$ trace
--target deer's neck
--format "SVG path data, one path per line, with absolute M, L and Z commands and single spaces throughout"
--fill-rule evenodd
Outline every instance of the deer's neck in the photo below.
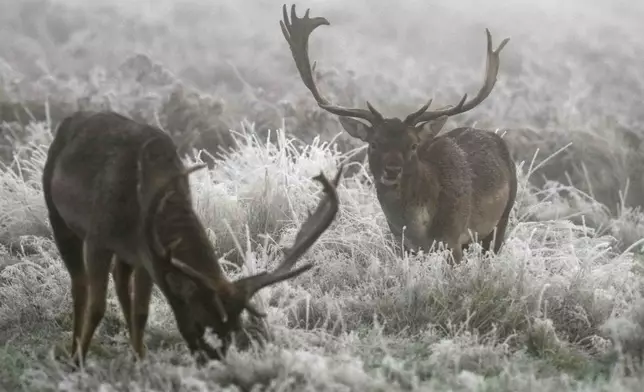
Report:
M 157 231 L 161 242 L 166 247 L 174 241 L 180 238 L 181 240 L 173 251 L 173 257 L 179 260 L 207 276 L 212 278 L 217 281 L 225 278 L 218 262 L 219 256 L 209 240 L 206 231 L 193 209 L 185 203 L 177 203 L 175 206 L 169 203 L 164 210 L 166 212 L 159 215 L 157 223 Z
M 406 240 L 415 246 L 426 246 L 428 228 L 431 224 L 435 212 L 439 194 L 441 189 L 437 174 L 437 169 L 428 164 L 416 161 L 410 163 L 404 168 L 400 183 L 395 187 L 387 187 L 377 184 L 376 191 L 380 205 L 394 235 L 400 238 L 404 229 Z
M 404 169 L 402 174 L 400 184 L 388 187 L 376 182 L 376 192 L 381 205 L 387 205 L 385 214 L 403 214 L 407 206 L 422 205 L 437 200 L 441 187 L 439 176 L 438 168 L 428 163 L 415 160 L 407 164 Z
M 403 171 L 400 186 L 400 196 L 403 202 L 407 206 L 422 206 L 436 203 L 440 192 L 441 186 L 439 178 L 439 168 L 427 162 L 424 162 L 418 159 L 414 159 L 406 165 Z

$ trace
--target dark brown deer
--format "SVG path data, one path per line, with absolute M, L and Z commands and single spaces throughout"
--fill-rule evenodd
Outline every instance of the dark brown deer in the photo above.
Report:
M 471 110 L 487 98 L 495 84 L 499 66 L 499 54 L 510 38 L 505 38 L 497 49 L 493 50 L 490 32 L 486 28 L 487 40 L 487 60 L 484 84 L 476 96 L 468 101 L 466 93 L 457 105 L 430 111 L 431 100 L 403 120 L 396 118 L 386 118 L 367 101 L 367 109 L 341 107 L 331 103 L 318 92 L 308 54 L 308 37 L 318 26 L 331 24 L 323 17 L 310 18 L 308 8 L 303 18 L 296 17 L 295 5 L 292 5 L 290 19 L 284 4 L 281 27 L 302 80 L 322 109 L 338 116 L 343 128 L 352 136 L 369 143 L 368 151 L 369 167 L 375 181 L 377 196 L 390 228 L 397 240 L 410 250 L 429 249 L 438 241 L 448 245 L 456 262 L 462 260 L 462 249 L 476 239 L 482 239 L 482 247 L 487 253 L 492 245 L 495 253 L 499 251 L 503 242 L 509 215 L 514 204 L 517 188 L 516 169 L 506 144 L 502 138 L 492 132 L 471 128 L 457 128 L 438 136 L 448 117 Z M 365 120 L 368 125 L 356 119 Z
M 45 200 L 56 244 L 70 276 L 74 315 L 72 350 L 74 362 L 77 367 L 84 359 L 96 328 L 104 316 L 108 281 L 111 265 L 117 295 L 129 332 L 131 345 L 138 358 L 144 357 L 143 333 L 147 322 L 149 305 L 153 283 L 158 286 L 173 310 L 178 328 L 190 350 L 202 363 L 206 358 L 220 359 L 226 352 L 231 340 L 231 333 L 241 328 L 240 316 L 244 308 L 256 317 L 266 317 L 249 300 L 260 289 L 296 276 L 310 269 L 311 263 L 292 269 L 296 262 L 328 227 L 335 217 L 339 202 L 335 189 L 340 177 L 341 167 L 332 183 L 322 174 L 313 178 L 323 185 L 325 194 L 314 213 L 309 215 L 296 237 L 294 246 L 286 250 L 284 261 L 272 272 L 264 272 L 230 282 L 218 262 L 218 253 L 211 243 L 193 208 L 188 175 L 206 165 L 185 168 L 170 137 L 158 128 L 136 122 L 113 112 L 78 112 L 62 120 L 49 150 L 42 179 Z M 204 333 L 206 328 L 211 328 L 223 343 L 220 351 L 205 342 Z

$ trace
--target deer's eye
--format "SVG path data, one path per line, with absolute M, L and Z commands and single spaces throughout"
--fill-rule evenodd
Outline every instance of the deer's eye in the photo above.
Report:
M 418 148 L 418 143 L 413 143 L 411 146 L 411 150 L 414 151 Z

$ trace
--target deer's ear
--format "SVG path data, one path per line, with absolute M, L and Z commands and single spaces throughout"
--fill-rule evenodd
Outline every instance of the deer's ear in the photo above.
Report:
M 445 124 L 449 116 L 442 116 L 438 118 L 424 123 L 417 127 L 419 134 L 421 140 L 428 140 L 433 138 L 441 131 Z
M 180 273 L 174 272 L 168 272 L 165 276 L 166 282 L 171 291 L 182 298 L 187 299 L 192 298 L 195 294 L 197 290 L 197 286 L 194 281 L 193 281 L 184 275 Z
M 352 118 L 344 116 L 340 116 L 339 120 L 342 126 L 351 136 L 359 139 L 366 142 L 370 138 L 371 134 L 371 128 L 367 125 L 362 122 Z

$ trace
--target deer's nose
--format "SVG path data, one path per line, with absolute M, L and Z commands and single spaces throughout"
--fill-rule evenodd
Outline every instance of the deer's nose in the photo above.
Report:
M 400 166 L 388 165 L 386 165 L 384 169 L 385 175 L 385 176 L 390 178 L 397 177 L 400 173 L 402 169 Z

